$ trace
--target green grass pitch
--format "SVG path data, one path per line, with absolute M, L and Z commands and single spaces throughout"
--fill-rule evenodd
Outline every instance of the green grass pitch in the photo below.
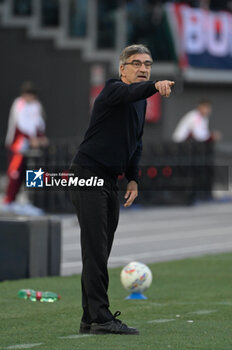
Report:
M 128 294 L 121 286 L 119 277 L 121 268 L 110 269 L 110 287 L 109 292 L 112 313 L 117 310 L 122 311 L 121 320 L 129 325 L 137 327 L 140 331 L 140 336 L 103 335 L 79 336 L 78 331 L 81 313 L 81 307 L 80 276 L 42 278 L 13 281 L 5 281 L 0 283 L 0 349 L 17 349 L 70 350 L 74 349 L 93 350 L 196 350 L 232 350 L 232 252 L 227 254 L 211 255 L 178 261 L 159 263 L 149 265 L 153 273 L 153 283 L 146 293 L 148 300 L 135 301 L 124 299 Z M 19 299 L 16 294 L 20 288 L 30 288 L 38 290 L 50 290 L 61 294 L 61 301 L 53 303 L 42 303 Z

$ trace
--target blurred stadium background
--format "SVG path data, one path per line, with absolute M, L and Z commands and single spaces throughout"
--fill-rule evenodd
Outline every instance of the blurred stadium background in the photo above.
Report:
M 232 0 L 224 0 L 163 1 L 155 0 L 0 0 L 0 92 L 0 109 L 1 117 L 0 140 L 0 190 L 2 195 L 5 189 L 7 160 L 4 144 L 10 107 L 14 99 L 18 94 L 21 83 L 27 79 L 36 83 L 39 89 L 39 94 L 46 111 L 47 134 L 50 140 L 50 144 L 46 152 L 39 158 L 29 156 L 28 167 L 36 168 L 38 164 L 68 166 L 87 127 L 92 103 L 102 87 L 106 79 L 118 76 L 118 60 L 121 50 L 127 45 L 134 43 L 144 43 L 150 48 L 155 63 L 152 68 L 152 79 L 170 79 L 176 82 L 172 97 L 168 99 L 160 99 L 157 95 L 149 100 L 144 135 L 144 146 L 143 163 L 147 166 L 161 163 L 163 165 L 177 165 L 180 159 L 186 163 L 194 151 L 201 165 L 206 165 L 208 152 L 212 154 L 207 147 L 187 144 L 180 148 L 171 141 L 171 136 L 178 121 L 186 112 L 195 107 L 199 100 L 206 98 L 213 102 L 213 111 L 210 123 L 211 129 L 221 130 L 223 138 L 214 145 L 213 155 L 215 164 L 229 168 L 232 164 L 232 120 L 231 116 L 232 66 Z M 43 208 L 50 213 L 69 213 L 73 211 L 63 191 L 49 196 L 35 191 L 29 195 L 34 204 Z M 147 191 L 139 204 L 193 204 L 191 194 L 170 195 L 166 190 L 158 195 L 149 196 Z M 230 198 L 230 187 L 226 182 L 226 191 L 218 191 L 213 195 Z M 203 179 L 208 180 L 203 173 Z

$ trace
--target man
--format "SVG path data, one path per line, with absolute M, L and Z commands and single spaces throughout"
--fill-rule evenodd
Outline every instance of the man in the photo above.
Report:
M 221 135 L 220 132 L 216 131 L 210 132 L 209 127 L 209 118 L 212 111 L 212 107 L 210 101 L 206 100 L 201 100 L 198 104 L 197 108 L 185 114 L 178 124 L 173 134 L 173 141 L 178 142 L 183 142 L 190 138 L 194 139 L 196 141 L 202 142 L 212 140 L 216 141 L 220 139 Z
M 25 172 L 26 168 L 25 163 L 25 155 L 30 147 L 35 148 L 48 145 L 48 140 L 44 134 L 45 132 L 45 124 L 43 116 L 43 108 L 37 97 L 37 90 L 35 86 L 32 82 L 23 82 L 21 89 L 21 95 L 15 99 L 11 107 L 6 138 L 6 144 L 9 154 L 9 163 L 7 171 L 8 183 L 5 196 L 3 200 L 4 203 L 3 210 L 15 213 L 15 214 L 36 215 L 41 215 L 44 211 L 29 204 L 25 205 L 17 204 L 16 197 L 20 189 L 23 180 L 25 176 Z
M 151 71 L 152 59 L 150 51 L 144 45 L 133 45 L 125 48 L 121 54 L 119 67 L 120 79 L 113 79 L 109 80 L 95 101 L 89 127 L 73 161 L 72 169 L 77 177 L 86 179 L 95 175 L 104 180 L 104 186 L 90 189 L 78 188 L 71 191 L 71 196 L 76 209 L 81 229 L 81 242 L 83 267 L 82 274 L 82 298 L 83 314 L 80 326 L 80 333 L 104 334 L 108 333 L 119 334 L 138 334 L 137 329 L 129 327 L 116 318 L 121 312 L 117 312 L 113 315 L 109 309 L 109 302 L 107 293 L 108 287 L 108 280 L 107 263 L 110 253 L 116 228 L 118 223 L 119 207 L 116 182 L 118 175 L 124 172 L 128 181 L 124 206 L 129 208 L 138 194 L 138 164 L 142 148 L 142 137 L 146 106 L 146 98 L 159 91 L 162 96 L 169 97 L 174 82 L 168 81 L 153 82 L 149 80 Z

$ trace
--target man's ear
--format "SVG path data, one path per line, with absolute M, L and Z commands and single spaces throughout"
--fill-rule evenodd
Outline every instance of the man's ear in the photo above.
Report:
M 125 66 L 124 65 L 120 65 L 120 70 L 121 76 L 124 76 L 125 74 Z

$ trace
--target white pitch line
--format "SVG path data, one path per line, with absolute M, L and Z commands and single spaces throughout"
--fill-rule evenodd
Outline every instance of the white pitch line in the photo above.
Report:
M 204 229 L 202 230 L 188 230 L 188 232 L 176 233 L 165 234 L 160 234 L 156 235 L 156 234 L 133 238 L 128 238 L 130 237 L 124 238 L 115 238 L 114 246 L 122 246 L 129 245 L 148 242 L 155 242 L 160 241 L 158 242 L 167 241 L 181 239 L 194 239 L 199 237 L 202 238 L 216 236 L 220 236 L 228 234 L 231 235 L 231 227 L 223 227 L 225 228 L 220 228 L 220 230 L 217 228 L 212 228 L 207 232 L 206 233 Z M 64 244 L 63 248 L 65 251 L 80 250 L 80 244 Z M 193 233 L 193 235 L 189 235 L 189 233 Z M 154 228 L 150 229 L 154 230 Z
M 228 301 L 223 301 L 221 302 L 216 302 L 215 305 L 221 305 L 232 306 L 232 302 Z
M 187 314 L 192 314 L 203 315 L 213 313 L 218 311 L 216 310 L 197 310 L 199 311 L 190 312 Z M 155 323 L 164 323 L 169 322 L 176 321 L 176 319 L 157 319 L 155 320 L 147 321 L 148 324 Z M 192 320 L 188 320 L 190 321 L 186 321 L 189 322 L 193 322 Z
M 176 319 L 157 319 L 155 320 L 148 321 L 146 322 L 150 324 L 153 323 L 164 323 L 169 322 L 176 321 Z
M 33 344 L 18 344 L 6 347 L 4 348 L 7 349 L 28 349 L 38 346 L 42 345 L 44 343 L 35 343 Z
M 79 338 L 92 336 L 92 334 L 84 334 L 80 335 L 76 334 L 75 335 L 71 335 L 67 336 L 57 337 L 60 339 L 77 339 Z
M 217 312 L 217 310 L 199 310 L 197 311 L 190 312 L 187 314 L 205 315 Z

